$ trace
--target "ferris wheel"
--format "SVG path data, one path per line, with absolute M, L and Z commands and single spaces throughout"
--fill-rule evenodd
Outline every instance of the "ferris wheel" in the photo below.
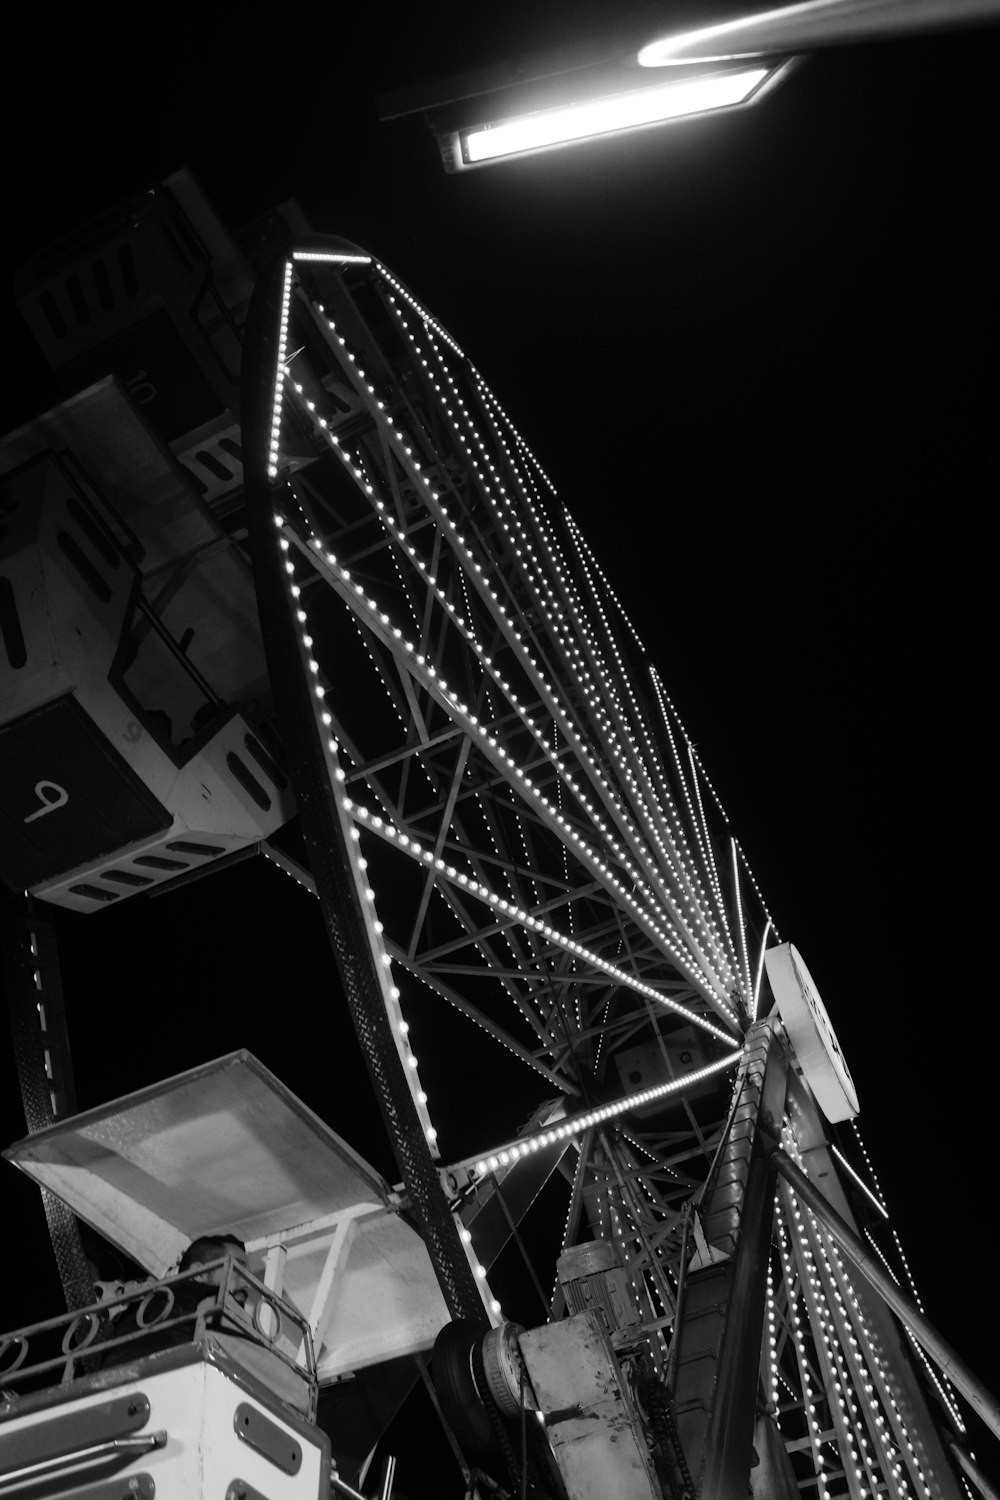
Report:
M 667 1489 L 703 1493 L 706 1464 L 742 1462 L 752 1494 L 932 1497 L 964 1494 L 927 1401 L 961 1434 L 956 1396 L 855 1270 L 800 1190 L 759 1168 L 756 1141 L 769 1132 L 903 1283 L 910 1273 L 858 1130 L 851 1078 L 804 964 L 778 932 L 747 859 L 663 682 L 574 516 L 470 358 L 390 269 L 348 242 L 330 240 L 283 256 L 259 291 L 244 390 L 244 442 L 263 627 L 310 855 L 311 877 L 274 850 L 273 857 L 318 890 L 374 1083 L 452 1315 L 488 1324 L 538 1322 L 599 1304 L 622 1365 L 669 1394 L 644 1413 Z M 711 1361 L 741 1373 L 725 1400 L 748 1408 L 754 1455 L 738 1461 L 718 1438 L 721 1404 Z M 505 1265 L 530 1246 L 530 1307 L 505 1304 Z M 757 1295 L 747 1289 L 744 1245 L 755 1246 Z

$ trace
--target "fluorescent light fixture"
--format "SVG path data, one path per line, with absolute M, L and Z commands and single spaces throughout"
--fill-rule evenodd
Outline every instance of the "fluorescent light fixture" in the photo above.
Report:
M 459 131 L 463 166 L 474 166 L 503 158 L 566 145 L 588 138 L 641 128 L 683 117 L 747 103 L 774 67 L 761 65 L 705 75 L 559 106 Z

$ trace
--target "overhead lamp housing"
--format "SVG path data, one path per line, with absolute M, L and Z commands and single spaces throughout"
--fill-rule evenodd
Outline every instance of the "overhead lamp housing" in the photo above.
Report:
M 646 128 L 686 116 L 707 113 L 748 103 L 769 74 L 766 67 L 755 66 L 667 82 L 496 120 L 456 132 L 456 144 L 461 159 L 452 170 L 463 170 L 503 158 L 526 155 L 574 144 L 582 140 Z
M 519 159 L 597 139 L 653 128 L 679 119 L 714 114 L 754 104 L 785 77 L 797 58 L 760 58 L 706 67 L 702 64 L 671 69 L 669 77 L 653 77 L 636 63 L 634 51 L 630 63 L 615 62 L 515 73 L 508 70 L 450 81 L 436 99 L 412 95 L 383 99 L 380 114 L 384 120 L 418 112 L 424 114 L 438 142 L 446 171 L 464 172 L 508 160 Z

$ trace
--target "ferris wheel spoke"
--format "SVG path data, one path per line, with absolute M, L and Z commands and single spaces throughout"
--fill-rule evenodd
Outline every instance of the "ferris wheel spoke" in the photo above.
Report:
M 414 654 L 411 647 L 409 652 L 399 651 L 394 655 L 406 668 L 403 679 L 418 685 L 440 707 L 448 711 L 451 705 L 444 702 L 442 695 L 434 691 L 434 671 L 426 668 L 426 662 L 418 653 L 415 660 L 410 659 Z M 525 778 L 522 771 L 519 779 L 511 774 L 507 757 L 496 754 L 497 744 L 496 737 L 482 728 L 476 748 L 489 759 L 500 781 L 510 786 L 515 795 L 524 796 L 523 782 Z M 536 819 L 546 824 L 551 832 L 554 824 L 566 825 L 565 816 L 554 811 L 551 804 L 541 791 L 531 799 L 530 809 Z M 582 837 L 577 834 L 575 855 L 603 872 L 606 868 L 591 848 L 584 844 Z M 411 709 L 419 718 L 423 729 L 426 722 L 420 714 L 419 706 L 411 699 Z M 642 921 L 645 911 L 633 900 L 633 905 Z M 350 592 L 343 586 L 340 592 L 353 604 Z M 390 641 L 384 639 L 383 643 L 392 649 Z
M 693 748 L 688 741 L 687 748 L 691 777 L 706 856 L 706 863 L 716 895 L 717 908 L 721 917 L 729 951 L 732 957 L 733 972 L 737 975 L 741 972 L 732 930 L 732 915 L 724 898 L 712 837 L 709 828 L 699 778 L 698 768 Z
M 466 736 L 460 742 L 448 780 L 437 831 L 430 846 L 435 863 L 441 858 L 451 828 L 457 797 L 465 772 L 472 744 Z M 413 920 L 409 952 L 411 957 L 416 948 L 432 893 L 436 884 L 433 868 L 425 875 L 422 889 Z
M 739 954 L 741 962 L 744 985 L 745 1006 L 748 1014 L 753 1004 L 753 986 L 750 971 L 740 880 L 739 868 L 735 839 L 730 839 L 730 845 L 732 872 L 732 882 L 734 901 L 734 918 L 739 940 Z
M 440 972 L 416 963 L 391 943 L 386 946 L 396 962 L 466 1017 L 479 1026 L 541 1078 L 564 1094 L 577 1094 L 579 1089 L 572 1079 L 546 1065 L 537 1053 L 528 1048 L 478 1006 L 472 1003 L 443 977 Z
M 689 1101 L 681 1094 L 681 1102 L 687 1128 L 682 1135 L 683 1146 L 678 1147 L 676 1143 L 663 1141 L 654 1136 L 644 1139 L 636 1129 L 633 1133 L 641 1140 L 645 1148 L 655 1155 L 660 1172 L 669 1175 L 671 1192 L 675 1191 L 673 1184 L 677 1183 L 676 1194 L 679 1202 L 689 1197 L 693 1188 L 701 1185 L 713 1161 L 724 1127 L 724 1121 L 704 1122 L 699 1120 L 692 1110 Z
M 647 1028 L 644 1021 L 638 1028 L 633 1013 L 614 1021 L 605 1012 L 600 1022 L 591 1026 L 579 1025 L 573 1028 L 565 1027 L 560 1038 L 552 1041 L 551 1055 L 555 1064 L 565 1064 L 575 1056 L 579 1058 L 588 1056 L 588 1043 L 598 1040 L 606 1040 L 618 1045 L 640 1031 L 645 1032 Z M 600 1007 L 601 1011 L 605 1011 L 605 1007 Z
M 712 927 L 721 945 L 726 948 L 732 968 L 736 967 L 736 956 L 732 944 L 727 910 L 723 901 L 717 875 L 711 839 L 695 784 L 696 773 L 692 757 L 682 758 L 678 750 L 677 735 L 682 734 L 687 744 L 687 737 L 678 719 L 676 729 L 671 720 L 673 710 L 655 667 L 650 666 L 649 674 L 670 750 L 670 766 L 680 794 L 679 798 L 670 796 L 666 762 L 662 768 L 668 804 L 684 808 L 684 819 L 674 816 L 674 831 L 696 872 L 695 879 L 700 898 L 712 913 Z
M 382 644 L 393 653 L 395 660 L 406 670 L 401 674 L 405 687 L 415 683 L 431 699 L 447 712 L 452 709 L 455 695 L 451 693 L 451 701 L 446 702 L 441 693 L 434 690 L 435 669 L 428 665 L 423 653 L 415 652 L 411 643 L 393 648 L 393 642 L 385 631 L 383 618 Z M 518 767 L 518 777 L 512 777 L 510 767 L 511 757 L 506 752 L 490 755 L 499 744 L 495 735 L 480 727 L 480 740 L 485 739 L 486 745 L 479 743 L 476 748 L 490 756 L 495 771 L 523 798 L 525 775 L 523 768 Z M 342 569 L 340 579 L 333 578 L 338 593 L 352 608 L 361 613 L 368 627 L 374 626 L 370 616 L 375 607 L 373 601 L 365 596 L 361 585 L 352 582 L 350 570 Z M 551 826 L 554 820 L 568 827 L 565 815 L 553 811 L 553 805 L 540 787 L 533 797 L 535 814 Z M 703 974 L 711 972 L 690 931 L 679 920 L 676 925 L 695 961 L 699 963 Z M 575 855 L 588 861 L 593 871 L 596 854 L 577 833 Z M 644 910 L 634 897 L 627 897 L 643 921 Z M 420 716 L 410 690 L 409 699 L 414 715 Z M 367 613 L 358 610 L 358 594 L 362 597 Z M 618 881 L 617 890 L 622 891 L 625 883 Z M 469 719 L 479 723 L 476 715 L 468 715 Z M 727 1007 L 714 1003 L 725 1013 Z M 603 870 L 603 865 L 598 859 L 597 868 Z
M 455 903 L 456 891 L 453 885 L 446 888 L 448 897 L 463 925 L 464 933 L 447 941 L 408 954 L 408 960 L 430 973 L 441 973 L 443 959 L 465 953 L 472 944 L 479 950 L 491 978 L 505 989 L 535 1033 L 544 1048 L 548 1049 L 551 1039 L 547 1021 L 538 999 L 539 986 L 548 984 L 551 976 L 541 967 L 543 955 L 537 944 L 538 933 L 530 931 L 521 933 L 515 924 L 507 921 L 493 922 L 477 926 L 471 912 Z M 483 973 L 483 967 L 450 965 L 451 972 Z M 507 944 L 509 956 L 505 956 L 494 944 L 501 939 Z M 516 968 L 510 966 L 509 955 L 518 961 Z M 519 941 L 523 937 L 530 947 Z
M 690 1193 L 690 1182 L 682 1179 L 673 1171 L 661 1153 L 639 1138 L 639 1133 L 624 1126 L 620 1132 L 633 1173 L 656 1206 L 662 1220 L 661 1229 L 657 1231 L 658 1238 L 673 1234 L 680 1224 L 681 1214 L 676 1205 L 688 1203 Z
M 645 717 L 636 699 L 603 602 L 605 596 L 615 599 L 601 574 L 601 589 L 597 587 L 592 576 L 593 557 L 577 527 L 564 507 L 567 524 L 589 588 L 590 599 L 604 628 L 604 638 L 614 659 L 614 670 L 610 671 L 601 653 L 601 672 L 606 690 L 616 707 L 623 741 L 633 752 L 633 769 L 637 769 L 641 778 L 645 828 L 651 831 L 659 856 L 664 859 L 672 876 L 683 884 L 690 897 L 695 897 L 689 870 L 677 855 L 684 842 L 672 847 L 657 834 L 656 829 L 672 812 L 671 799 L 660 800 L 665 784 L 654 769 L 658 760 L 648 729 Z M 631 623 L 627 622 L 632 635 L 637 639 Z M 618 690 L 616 683 L 621 684 L 625 699 Z
M 445 946 L 448 954 L 462 954 L 474 948 L 479 957 L 479 965 L 449 966 L 448 973 L 459 969 L 466 978 L 478 978 L 501 990 L 533 1034 L 540 1049 L 539 1056 L 550 1051 L 551 1038 L 539 1011 L 535 990 L 538 983 L 537 971 L 531 968 L 510 969 L 504 965 L 504 954 L 492 948 L 490 939 L 502 935 L 504 928 L 498 927 L 485 936 L 471 932 Z M 404 954 L 407 966 L 425 976 L 432 987 L 438 988 L 442 969 L 438 956 L 446 949 L 443 944 L 435 952 L 437 958 L 425 953 Z
M 583 1205 L 587 1163 L 591 1154 L 594 1135 L 593 1127 L 590 1127 L 576 1143 L 577 1155 L 571 1188 L 571 1194 L 560 1248 L 564 1250 L 577 1239 Z

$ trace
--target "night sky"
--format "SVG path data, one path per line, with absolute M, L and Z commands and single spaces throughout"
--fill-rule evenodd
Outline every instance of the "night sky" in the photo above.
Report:
M 233 226 L 295 194 L 318 230 L 345 235 L 375 253 L 423 299 L 470 354 L 540 457 L 637 623 L 719 791 L 784 937 L 801 949 L 825 999 L 859 1088 L 862 1129 L 930 1316 L 987 1381 L 995 1378 L 988 1303 L 992 1188 L 984 1179 L 993 1085 L 992 802 L 985 744 L 994 670 L 985 635 L 995 588 L 987 523 L 996 487 L 996 30 L 827 52 L 812 59 L 758 108 L 449 178 L 421 120 L 379 125 L 372 97 L 387 88 L 555 45 L 572 24 L 596 33 L 603 15 L 596 4 L 480 7 L 433 3 L 403 19 L 372 5 L 361 18 L 313 4 L 220 13 L 184 5 L 25 19 L 15 28 L 14 79 L 4 98 L 3 331 L 9 390 L 4 431 L 56 398 L 14 307 L 9 271 L 34 248 L 185 163 Z M 61 918 L 65 988 L 81 1108 L 245 1044 L 382 1168 L 374 1105 L 316 1057 L 319 997 L 337 990 L 332 969 L 318 976 L 318 918 L 306 897 L 273 870 L 245 865 L 226 879 L 89 918 Z M 3 1144 L 22 1134 L 5 1050 Z M 279 1002 L 264 1021 L 245 1000 L 261 973 Z M 38 1212 L 8 1167 L 5 1184 L 21 1214 Z M 108 1055 L 133 1035 L 136 1053 L 126 1070 Z M 985 1438 L 977 1448 L 990 1469 L 1000 1465 Z

